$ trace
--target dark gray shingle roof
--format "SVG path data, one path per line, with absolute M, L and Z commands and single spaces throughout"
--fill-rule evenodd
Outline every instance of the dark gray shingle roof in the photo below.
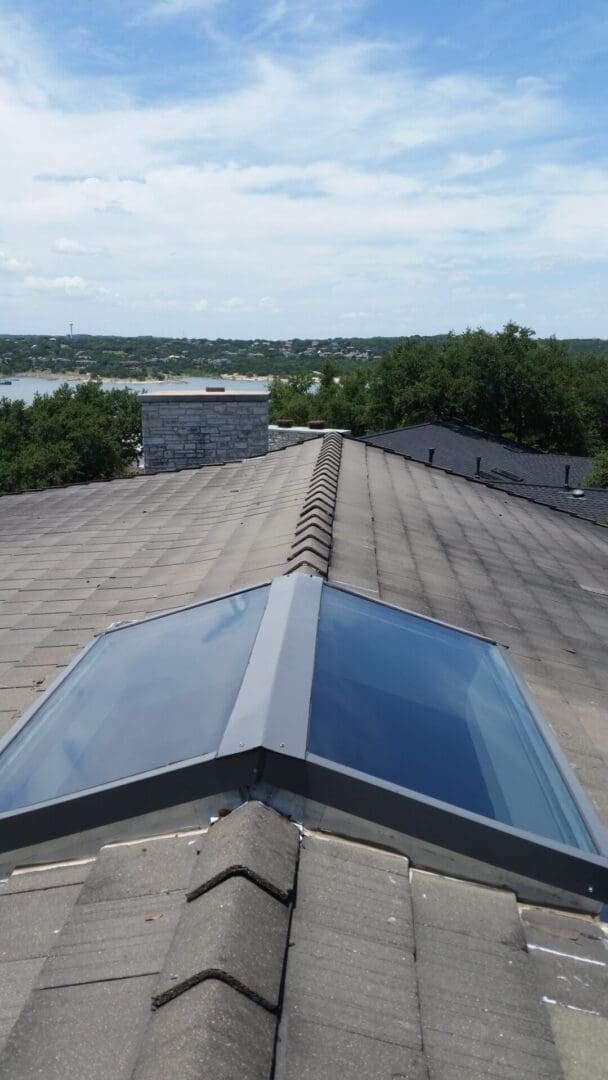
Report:
M 5 496 L 0 501 L 0 736 L 94 635 L 115 621 L 131 620 L 267 580 L 289 568 L 287 562 L 322 443 L 314 441 L 260 458 L 197 470 Z
M 608 667 L 608 529 L 528 503 L 505 493 L 352 440 L 344 444 L 333 530 L 329 582 L 355 584 L 372 596 L 484 635 L 507 645 L 604 822 L 608 826 Z
M 587 519 L 608 523 L 608 490 L 585 487 L 594 460 L 588 457 L 535 452 L 520 444 L 493 437 L 484 432 L 458 422 L 437 422 L 421 424 L 365 436 L 361 441 L 428 463 L 430 449 L 434 450 L 433 467 L 451 471 L 463 476 L 474 477 L 477 469 L 477 459 L 481 458 L 481 481 L 515 493 L 523 498 L 559 509 Z M 585 494 L 582 498 L 571 495 L 574 488 L 585 488 Z M 565 466 L 569 467 L 569 490 L 565 489 Z
M 46 1080 L 106 1080 L 107 1076 L 155 1080 L 174 1074 L 188 1080 L 210 1075 L 225 1080 L 387 1078 L 481 1080 L 489 1077 L 561 1080 L 559 1018 L 568 1012 L 606 1022 L 608 1000 L 598 992 L 605 950 L 601 928 L 593 918 L 561 916 L 535 908 L 519 908 L 513 894 L 412 870 L 405 857 L 331 837 L 305 834 L 271 810 L 250 802 L 203 832 L 106 848 L 78 871 L 82 884 L 60 885 L 54 869 L 12 875 L 0 893 L 0 921 L 11 904 L 16 918 L 12 955 L 0 961 L 4 1048 L 0 1058 L 0 1074 L 15 1080 L 30 1080 L 42 1070 Z M 243 856 L 250 837 L 252 850 L 264 848 L 287 890 L 286 900 L 270 894 Z M 52 911 L 44 941 L 38 934 L 38 919 L 26 897 Z M 226 866 L 241 869 L 218 880 L 219 852 Z M 216 882 L 194 900 L 186 900 L 205 881 Z M 186 866 L 191 871 L 187 889 L 183 889 Z

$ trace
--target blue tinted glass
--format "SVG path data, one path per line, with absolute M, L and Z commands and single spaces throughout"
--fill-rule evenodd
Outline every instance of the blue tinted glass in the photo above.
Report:
M 498 648 L 480 639 L 327 587 L 323 590 L 311 708 L 308 748 L 309 752 L 517 828 L 590 851 L 596 850 L 565 782 Z
M 216 751 L 236 698 L 266 603 L 268 587 L 252 591 L 104 634 L 10 743 L 0 758 L 0 810 L 4 811 L 50 799 Z

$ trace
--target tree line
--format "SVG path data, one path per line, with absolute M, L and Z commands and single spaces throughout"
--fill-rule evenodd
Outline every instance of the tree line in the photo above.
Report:
M 388 353 L 372 363 L 346 370 L 333 359 L 325 360 L 317 384 L 310 372 L 295 372 L 270 384 L 270 420 L 290 420 L 298 426 L 319 418 L 328 426 L 350 429 L 355 436 L 433 420 L 459 420 L 497 436 L 512 438 L 537 450 L 591 456 L 598 459 L 588 484 L 608 487 L 608 356 L 599 353 L 572 355 L 565 344 L 553 339 L 538 341 L 532 331 L 511 322 L 495 335 L 479 329 L 432 339 L 404 338 Z M 64 384 L 52 395 L 37 396 L 30 407 L 19 401 L 0 400 L 0 492 L 111 478 L 131 473 L 141 446 L 141 412 L 137 396 L 128 390 L 105 390 L 94 379 L 73 388 Z
M 271 420 L 291 419 L 298 425 L 313 419 L 323 419 L 328 426 L 347 428 L 357 435 L 439 420 L 459 420 L 496 436 L 513 439 L 540 451 L 593 456 L 599 460 L 593 475 L 593 484 L 608 484 L 608 356 L 600 354 L 573 355 L 565 344 L 554 339 L 539 341 L 532 330 L 509 322 L 500 332 L 492 334 L 483 330 L 471 330 L 432 341 L 416 337 L 404 339 L 389 354 L 370 366 L 343 373 L 330 361 L 324 365 L 318 387 L 306 373 L 292 375 L 285 381 L 273 380 L 270 399 Z
M 128 390 L 103 390 L 100 383 L 90 381 L 73 388 L 65 384 L 51 395 L 37 395 L 30 407 L 20 400 L 0 399 L 0 492 L 10 492 L 56 485 L 106 479 L 131 473 L 141 445 L 141 407 L 136 395 Z

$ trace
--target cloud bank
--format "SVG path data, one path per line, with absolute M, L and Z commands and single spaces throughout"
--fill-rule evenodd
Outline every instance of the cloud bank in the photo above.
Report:
M 63 72 L 55 54 L 22 18 L 7 19 L 0 30 L 0 126 L 7 169 L 0 171 L 0 297 L 4 332 L 61 332 L 72 319 L 81 332 L 168 333 L 184 336 L 318 336 L 334 334 L 429 333 L 483 323 L 493 328 L 514 316 L 545 334 L 606 334 L 602 296 L 608 247 L 608 170 L 591 142 L 580 137 L 580 116 L 561 86 L 538 74 L 490 74 L 451 66 L 429 72 L 398 42 L 346 33 L 314 41 L 310 48 L 274 49 L 268 35 L 288 20 L 291 33 L 307 41 L 320 16 L 316 6 L 278 2 L 262 11 L 257 31 L 233 46 L 241 61 L 224 81 L 163 100 L 144 99 L 115 75 Z M 212 18 L 217 4 L 198 0 L 163 0 L 146 8 L 148 21 Z M 333 23 L 353 13 L 337 3 L 330 12 Z

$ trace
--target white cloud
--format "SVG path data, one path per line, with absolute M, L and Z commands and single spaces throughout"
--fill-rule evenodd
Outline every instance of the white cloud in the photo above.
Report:
M 97 248 L 81 243 L 80 241 L 62 237 L 54 241 L 52 245 L 52 249 L 55 253 L 62 254 L 82 256 L 90 256 L 100 254 Z
M 139 105 L 110 86 L 93 99 L 60 80 L 37 46 L 16 33 L 4 47 L 14 74 L 0 81 L 0 113 L 4 153 L 12 168 L 0 171 L 0 197 L 5 213 L 4 242 L 19 258 L 0 255 L 6 318 L 23 311 L 23 292 L 37 291 L 38 330 L 65 298 L 80 297 L 79 322 L 102 330 L 100 311 L 114 304 L 115 332 L 196 332 L 195 312 L 208 312 L 208 333 L 222 334 L 228 315 L 232 334 L 331 334 L 340 320 L 361 319 L 369 332 L 407 330 L 408 313 L 422 321 L 411 330 L 465 323 L 471 314 L 464 306 L 451 307 L 453 269 L 467 264 L 467 289 L 481 310 L 491 309 L 489 274 L 563 261 L 606 258 L 608 247 L 608 175 L 604 170 L 537 163 L 539 144 L 548 163 L 570 130 L 568 114 L 557 93 L 535 78 L 509 83 L 459 74 L 429 79 L 404 64 L 377 71 L 378 47 L 358 45 L 309 50 L 295 59 L 258 56 L 239 87 L 211 97 L 189 98 L 172 105 Z M 78 257 L 82 276 L 57 276 L 58 255 Z M 495 291 L 505 303 L 512 289 L 501 284 Z M 393 324 L 372 322 L 392 310 Z M 534 299 L 526 283 L 525 292 L 531 310 Z
M 14 275 L 18 275 L 24 273 L 26 269 L 26 265 L 19 260 L 9 255 L 7 252 L 0 250 L 0 272 Z
M 212 10 L 217 6 L 220 0 L 157 0 L 144 10 L 143 16 L 149 18 L 172 18 L 185 14 L 198 11 L 205 12 Z
M 444 174 L 448 179 L 486 172 L 502 165 L 505 160 L 505 155 L 501 149 L 495 149 L 489 152 L 481 154 L 461 153 L 454 153 L 450 155 Z
M 326 33 L 330 28 L 344 27 L 365 5 L 365 0 L 275 0 L 266 7 L 261 18 L 261 28 L 268 30 L 276 27 L 287 28 L 290 32 L 302 35 Z
M 217 312 L 228 313 L 236 312 L 244 307 L 243 300 L 237 296 L 233 296 L 222 301 L 216 308 Z
M 70 297 L 91 297 L 97 299 L 103 299 L 111 295 L 108 290 L 77 275 L 71 276 L 58 276 L 52 277 L 28 275 L 18 284 L 21 290 L 52 294 L 60 294 Z
M 287 0 L 277 0 L 267 8 L 262 17 L 262 25 L 267 28 L 278 24 L 286 17 L 289 11 L 289 6 Z
M 21 284 L 24 289 L 30 289 L 36 291 L 59 291 L 64 292 L 69 295 L 81 293 L 89 290 L 90 286 L 86 280 L 78 276 L 60 276 L 52 278 L 29 275 L 24 278 Z

